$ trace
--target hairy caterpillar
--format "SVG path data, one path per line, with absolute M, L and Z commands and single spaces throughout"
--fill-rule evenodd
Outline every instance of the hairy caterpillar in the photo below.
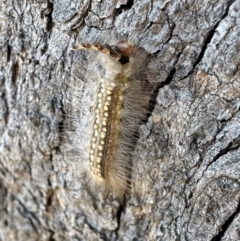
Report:
M 77 63 L 74 71 L 75 82 L 69 84 L 70 100 L 71 109 L 68 113 L 65 122 L 65 142 L 67 157 L 71 159 L 76 163 L 76 167 L 87 179 L 91 186 L 103 189 L 108 193 L 111 192 L 118 197 L 122 197 L 125 192 L 129 190 L 131 174 L 131 158 L 137 139 L 139 126 L 141 122 L 146 116 L 150 98 L 150 91 L 146 68 L 147 64 L 147 55 L 143 50 L 139 49 L 126 40 L 122 40 L 114 46 L 110 46 L 106 44 L 91 44 L 87 43 L 74 46 L 74 50 L 80 50 L 84 52 L 90 51 L 96 56 L 92 63 L 88 65 L 84 64 L 84 59 L 79 64 L 86 68 L 79 68 Z

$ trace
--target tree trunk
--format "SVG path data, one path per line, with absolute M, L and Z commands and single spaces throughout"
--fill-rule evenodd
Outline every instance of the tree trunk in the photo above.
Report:
M 158 1 L 113 0 L 109 1 L 87 0 L 4 0 L 0 5 L 0 45 L 1 49 L 0 90 L 0 240 L 134 240 L 193 241 L 240 240 L 240 111 L 240 0 Z M 132 188 L 123 201 L 107 198 L 99 192 L 93 193 L 88 191 L 86 180 L 80 177 L 63 154 L 61 139 L 59 135 L 64 120 L 68 91 L 65 84 L 71 77 L 72 66 L 75 60 L 71 49 L 74 44 L 86 42 L 116 43 L 120 39 L 129 39 L 150 54 L 148 66 L 158 87 L 153 110 L 146 123 L 140 126 L 139 137 L 132 159 Z

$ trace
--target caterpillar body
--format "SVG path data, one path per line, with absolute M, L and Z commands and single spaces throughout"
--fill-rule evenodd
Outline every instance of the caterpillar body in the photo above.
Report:
M 77 62 L 74 72 L 75 80 L 74 84 L 69 84 L 70 101 L 71 109 L 67 114 L 67 118 L 65 121 L 65 144 L 67 157 L 75 161 L 76 167 L 85 177 L 90 186 L 102 189 L 108 193 L 110 192 L 117 197 L 123 197 L 124 193 L 130 189 L 131 177 L 131 158 L 137 139 L 139 126 L 146 117 L 148 107 L 150 99 L 150 91 L 146 68 L 147 62 L 147 57 L 146 53 L 126 40 L 122 40 L 112 47 L 106 44 L 91 44 L 87 43 L 74 46 L 74 50 L 79 51 L 91 51 L 96 57 L 92 64 L 92 69 L 85 65 L 85 69 L 79 67 Z M 81 61 L 80 65 L 84 65 L 84 61 Z

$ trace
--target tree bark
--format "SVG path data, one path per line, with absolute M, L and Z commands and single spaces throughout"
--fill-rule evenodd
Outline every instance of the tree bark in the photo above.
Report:
M 108 1 L 88 0 L 4 0 L 0 5 L 0 136 L 0 240 L 148 240 L 215 241 L 240 240 L 240 111 L 240 0 L 198 0 L 181 1 L 155 0 L 151 1 L 115 0 Z M 149 67 L 159 88 L 156 92 L 155 106 L 146 124 L 140 127 L 140 136 L 133 155 L 132 189 L 123 202 L 104 198 L 98 193 L 89 193 L 86 189 L 85 180 L 78 177 L 63 154 L 59 135 L 68 92 L 64 84 L 70 78 L 74 59 L 71 49 L 73 44 L 84 42 L 116 43 L 121 38 L 127 38 L 146 50 L 150 57 Z

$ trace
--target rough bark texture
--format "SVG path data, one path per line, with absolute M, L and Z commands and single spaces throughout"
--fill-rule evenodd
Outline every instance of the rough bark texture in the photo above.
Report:
M 109 1 L 89 0 L 2 0 L 0 4 L 0 143 L 0 240 L 134 240 L 193 241 L 240 240 L 240 82 L 240 0 L 193 0 L 183 1 L 155 0 L 149 1 L 113 0 Z M 111 42 L 120 38 L 129 38 L 145 49 L 151 56 L 150 67 L 154 73 L 154 81 L 161 84 L 157 95 L 155 107 L 147 123 L 140 128 L 140 139 L 133 158 L 133 188 L 122 204 L 115 200 L 104 199 L 101 195 L 87 193 L 83 180 L 76 177 L 67 160 L 63 157 L 59 139 L 59 124 L 62 120 L 66 90 L 62 84 L 69 79 L 73 58 L 71 48 L 73 43 L 98 41 Z

